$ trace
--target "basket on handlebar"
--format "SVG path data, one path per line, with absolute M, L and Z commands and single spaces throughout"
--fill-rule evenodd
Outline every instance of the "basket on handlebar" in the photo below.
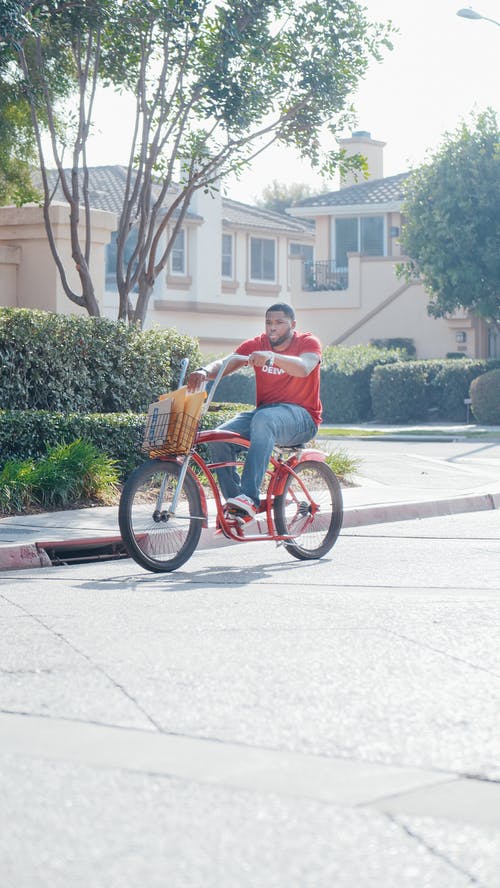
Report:
M 199 427 L 203 402 L 206 397 L 206 392 L 188 395 L 185 387 L 162 397 L 150 405 L 141 449 L 149 454 L 151 458 L 186 454 L 190 451 Z

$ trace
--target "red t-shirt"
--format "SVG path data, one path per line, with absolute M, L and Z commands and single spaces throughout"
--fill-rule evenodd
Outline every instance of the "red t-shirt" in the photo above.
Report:
M 294 377 L 275 365 L 254 368 L 256 379 L 256 400 L 257 406 L 281 402 L 297 404 L 305 408 L 310 414 L 316 425 L 321 424 L 322 414 L 322 407 L 320 399 L 320 361 L 307 377 Z M 287 348 L 283 351 L 276 352 L 276 355 L 300 356 L 305 353 L 315 353 L 321 358 L 321 345 L 318 339 L 310 333 L 301 334 L 294 332 L 293 337 Z M 244 342 L 236 349 L 236 353 L 243 355 L 249 355 L 254 351 L 273 351 L 268 335 L 264 333 L 254 338 Z

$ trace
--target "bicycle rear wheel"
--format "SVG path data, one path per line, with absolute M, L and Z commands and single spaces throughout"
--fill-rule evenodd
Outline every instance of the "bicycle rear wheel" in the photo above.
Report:
M 325 555 L 335 544 L 341 529 L 343 517 L 343 504 L 341 488 L 336 475 L 325 462 L 311 460 L 297 463 L 293 473 L 287 477 L 282 495 L 276 497 L 274 504 L 274 513 L 276 528 L 280 535 L 289 535 L 294 539 L 284 545 L 288 552 L 300 560 L 316 559 Z
M 130 556 L 143 567 L 154 572 L 169 572 L 184 564 L 195 550 L 200 537 L 203 516 L 199 492 L 195 481 L 190 475 L 186 475 L 174 515 L 169 515 L 168 511 L 177 487 L 181 467 L 177 462 L 156 459 L 145 462 L 131 473 L 123 489 L 119 509 L 119 525 L 123 541 Z

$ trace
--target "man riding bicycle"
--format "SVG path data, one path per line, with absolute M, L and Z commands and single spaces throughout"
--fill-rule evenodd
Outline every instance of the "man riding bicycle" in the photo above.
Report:
M 256 409 L 240 413 L 219 427 L 239 434 L 251 442 L 240 478 L 234 467 L 224 467 L 217 471 L 221 490 L 229 507 L 250 521 L 257 513 L 260 503 L 260 488 L 275 444 L 293 446 L 305 443 L 315 436 L 322 417 L 322 407 L 319 394 L 320 382 L 321 344 L 312 333 L 297 333 L 294 309 L 286 303 L 275 303 L 267 309 L 265 317 L 265 333 L 243 342 L 234 351 L 242 360 L 235 356 L 228 364 L 224 375 L 234 372 L 247 363 L 254 368 L 256 380 Z M 207 379 L 214 379 L 223 362 L 218 360 L 194 371 L 188 376 L 187 385 L 190 392 L 199 390 Z M 211 443 L 210 450 L 214 462 L 231 462 L 239 445 L 224 443 Z

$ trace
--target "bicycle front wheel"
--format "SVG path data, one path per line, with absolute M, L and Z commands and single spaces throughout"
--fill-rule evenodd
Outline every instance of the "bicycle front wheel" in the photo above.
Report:
M 174 514 L 169 511 L 178 484 L 181 467 L 177 462 L 156 459 L 147 461 L 132 472 L 123 488 L 119 509 L 119 526 L 123 541 L 130 556 L 143 567 L 154 572 L 167 572 L 175 569 L 187 561 L 196 548 L 201 534 L 203 516 L 199 492 L 195 481 L 190 475 L 186 475 Z
M 282 495 L 277 496 L 274 503 L 274 513 L 276 528 L 279 534 L 292 536 L 292 540 L 284 544 L 287 551 L 295 557 L 302 560 L 315 559 L 324 556 L 335 544 L 341 529 L 343 517 L 343 504 L 341 488 L 336 475 L 325 462 L 308 460 L 296 464 L 293 474 L 288 475 Z

